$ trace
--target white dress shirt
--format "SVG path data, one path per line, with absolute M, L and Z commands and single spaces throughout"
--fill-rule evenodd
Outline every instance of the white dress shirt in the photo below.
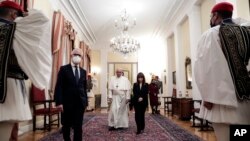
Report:
M 75 66 L 77 66 L 78 70 L 79 78 L 80 76 L 80 69 L 79 65 L 75 65 L 74 63 L 71 63 L 72 68 L 74 76 L 75 76 L 75 68 L 76 70 Z

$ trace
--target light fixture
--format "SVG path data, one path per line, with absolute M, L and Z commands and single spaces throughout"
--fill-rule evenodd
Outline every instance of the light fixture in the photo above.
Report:
M 93 66 L 91 70 L 91 72 L 94 76 L 98 74 L 100 72 L 100 68 L 96 66 Z
M 112 38 L 110 42 L 110 46 L 114 52 L 118 52 L 124 56 L 130 55 L 129 54 L 137 52 L 137 51 L 140 47 L 140 43 L 135 39 L 128 34 L 129 29 L 133 28 L 136 24 L 136 20 L 135 17 L 132 21 L 129 19 L 129 15 L 127 13 L 126 8 L 122 13 L 120 17 L 120 20 L 115 20 L 115 27 L 116 29 L 121 31 L 121 34 L 118 36 Z

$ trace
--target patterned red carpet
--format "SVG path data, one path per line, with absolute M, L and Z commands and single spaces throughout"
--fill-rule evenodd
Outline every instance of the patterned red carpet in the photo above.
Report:
M 135 121 L 134 119 L 134 115 L 132 114 L 129 119 L 130 126 L 128 129 L 113 131 L 108 131 L 107 120 L 107 114 L 98 114 L 96 115 L 86 114 L 84 118 L 83 133 L 83 140 L 86 141 L 198 141 L 202 140 L 198 137 L 188 132 L 161 115 L 151 115 L 147 114 L 146 117 L 146 128 L 144 133 L 139 135 L 135 135 L 136 129 Z M 62 141 L 63 139 L 62 134 L 60 134 L 58 130 L 57 132 L 49 134 L 49 135 L 41 139 L 40 141 Z

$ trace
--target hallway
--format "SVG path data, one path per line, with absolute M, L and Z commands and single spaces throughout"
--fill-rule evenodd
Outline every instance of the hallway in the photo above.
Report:
M 226 124 L 227 129 L 233 124 L 250 124 L 250 114 L 240 110 L 248 110 L 247 103 L 240 103 L 238 98 L 247 99 L 248 92 L 243 88 L 250 90 L 247 84 L 248 79 L 241 81 L 237 78 L 249 78 L 250 69 L 249 50 L 247 39 L 250 35 L 237 32 L 233 32 L 235 37 L 242 36 L 242 38 L 225 38 L 231 46 L 236 48 L 237 52 L 226 45 L 222 36 L 222 26 L 244 27 L 244 31 L 248 32 L 250 17 L 250 0 L 156 0 L 97 0 L 12 0 L 10 5 L 3 4 L 4 0 L 0 0 L 0 29 L 11 25 L 12 34 L 6 33 L 2 34 L 4 45 L 0 44 L 0 62 L 5 65 L 0 66 L 0 130 L 0 134 L 6 140 L 11 132 L 13 121 L 18 122 L 18 129 L 12 131 L 18 135 L 20 141 L 37 141 L 61 130 L 54 127 L 51 132 L 37 130 L 33 132 L 35 125 L 43 125 L 47 120 L 43 117 L 49 118 L 53 114 L 59 115 L 65 105 L 68 105 L 69 116 L 77 114 L 79 123 L 82 113 L 87 104 L 88 115 L 95 115 L 88 125 L 93 125 L 96 118 L 104 121 L 113 95 L 124 95 L 123 102 L 127 104 L 136 92 L 132 91 L 133 84 L 139 82 L 138 74 L 142 71 L 144 80 L 138 86 L 138 90 L 141 95 L 142 84 L 153 83 L 151 97 L 155 98 L 154 103 L 160 107 L 161 113 L 167 121 L 165 125 L 160 124 L 158 119 L 151 115 L 148 110 L 147 118 L 153 127 L 159 127 L 163 137 L 172 132 L 167 130 L 168 123 L 175 123 L 185 130 L 179 130 L 188 133 L 207 141 L 216 141 L 215 131 L 202 131 L 198 128 L 192 127 L 192 115 L 196 116 L 197 120 Z M 164 114 L 164 109 L 168 109 L 173 115 Z M 134 124 L 129 131 L 131 136 L 137 138 L 131 133 L 135 128 Z M 11 65 L 15 63 L 12 77 Z M 238 94 L 238 89 L 242 90 L 243 96 Z M 149 94 L 148 89 L 145 85 L 145 93 Z M 229 50 L 233 55 L 227 57 Z M 79 132 L 82 124 L 78 124 Z M 114 90 L 121 92 L 113 94 Z M 174 139 L 174 134 L 168 137 Z M 116 76 L 119 69 L 120 76 Z M 236 41 L 230 44 L 231 39 Z M 237 60 L 229 57 L 238 57 Z M 140 102 L 145 98 L 140 97 Z M 103 123 L 97 123 L 103 127 Z M 115 81 L 111 84 L 113 77 Z M 218 5 L 221 1 L 223 5 Z M 130 121 L 134 122 L 130 116 Z
M 165 115 L 165 117 L 172 121 L 174 123 L 178 125 L 182 128 L 188 131 L 188 132 L 193 134 L 199 137 L 205 141 L 216 141 L 215 135 L 213 131 L 198 131 L 201 129 L 197 128 L 191 127 L 192 124 L 191 121 L 183 121 L 174 116 L 175 117 Z M 54 127 L 51 132 L 38 131 L 25 133 L 25 134 L 20 136 L 19 139 L 19 141 L 37 141 L 52 133 L 56 132 L 59 130 L 55 127 Z M 103 114 L 107 113 L 107 110 L 103 109 L 104 110 L 99 110 L 91 112 L 86 113 L 88 114 L 92 114 L 97 115 L 102 113 Z M 129 116 L 133 116 L 133 112 L 130 112 L 131 115 Z M 163 110 L 161 108 L 161 114 L 163 114 Z M 134 133 L 131 133 L 135 135 L 135 130 Z M 135 126 L 133 125 L 129 124 L 131 125 L 129 126 Z M 152 133 L 151 132 L 149 133 L 148 134 Z M 108 132 L 108 127 L 107 130 Z

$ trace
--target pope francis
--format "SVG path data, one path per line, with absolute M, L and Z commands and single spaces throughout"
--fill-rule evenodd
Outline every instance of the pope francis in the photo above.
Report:
M 131 86 L 129 81 L 126 77 L 122 76 L 122 69 L 117 69 L 116 72 L 116 76 L 112 76 L 110 80 L 108 88 L 109 90 L 109 100 L 112 102 L 110 108 L 108 119 L 109 130 L 114 130 L 120 128 L 128 128 L 128 104 L 130 97 L 130 92 Z

